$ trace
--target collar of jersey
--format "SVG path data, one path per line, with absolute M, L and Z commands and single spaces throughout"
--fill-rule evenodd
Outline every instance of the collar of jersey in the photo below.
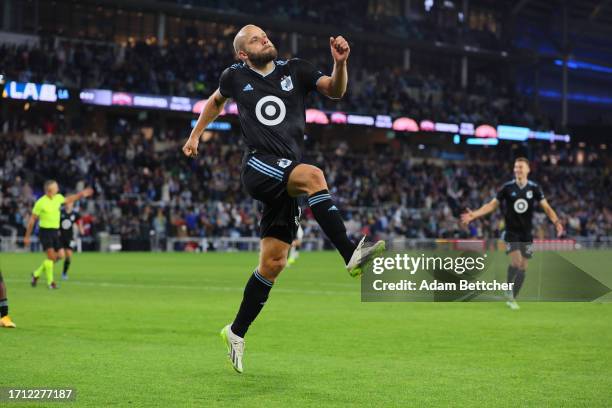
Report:
M 275 62 L 271 71 L 264 75 L 254 69 L 247 64 L 245 62 L 245 64 L 250 70 L 258 75 L 263 78 L 265 78 L 267 77 L 275 71 L 276 67 L 276 62 Z
M 522 190 L 529 185 L 529 181 L 528 179 L 523 187 L 522 188 L 519 184 L 517 179 L 515 177 L 514 182 L 519 188 L 520 189 Z

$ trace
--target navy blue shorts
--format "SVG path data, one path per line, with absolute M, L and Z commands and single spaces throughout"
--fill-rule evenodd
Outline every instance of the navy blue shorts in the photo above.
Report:
M 242 167 L 241 178 L 244 188 L 251 197 L 263 203 L 263 212 L 260 224 L 260 238 L 273 237 L 290 244 L 295 240 L 299 223 L 300 209 L 297 198 L 290 197 L 287 191 L 287 185 L 290 173 L 300 162 L 264 153 L 253 152 L 245 156 Z
M 63 229 L 61 233 L 60 231 L 60 243 L 61 247 L 65 249 L 69 249 L 74 251 L 76 248 L 76 246 L 73 235 L 71 232 L 64 232 Z
M 505 231 L 501 234 L 506 244 L 506 253 L 508 254 L 514 251 L 519 250 L 524 258 L 529 259 L 533 256 L 533 237 L 529 234 L 523 234 L 511 231 Z

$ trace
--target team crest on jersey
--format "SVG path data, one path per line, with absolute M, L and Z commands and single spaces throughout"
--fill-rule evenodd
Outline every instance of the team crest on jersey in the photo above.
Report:
M 279 167 L 283 168 L 287 168 L 293 162 L 290 160 L 286 159 L 282 158 L 284 159 L 279 159 L 277 163 Z
M 529 200 L 530 199 L 533 197 L 533 193 L 530 189 L 529 191 L 527 191 L 526 196 Z
M 285 91 L 290 91 L 293 89 L 293 85 L 292 80 L 290 76 L 283 76 L 281 79 L 281 88 Z

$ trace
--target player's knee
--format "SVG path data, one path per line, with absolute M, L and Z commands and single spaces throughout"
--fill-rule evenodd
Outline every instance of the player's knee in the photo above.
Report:
M 286 256 L 280 256 L 278 257 L 274 257 L 270 259 L 269 260 L 268 268 L 271 270 L 277 275 L 286 267 L 287 260 Z
M 261 261 L 259 270 L 262 275 L 266 278 L 272 281 L 278 276 L 285 267 L 287 262 L 286 256 L 274 256 L 272 257 L 268 257 Z
M 323 171 L 317 167 L 311 165 L 308 172 L 308 181 L 309 193 L 314 193 L 323 189 L 327 189 L 327 185 Z

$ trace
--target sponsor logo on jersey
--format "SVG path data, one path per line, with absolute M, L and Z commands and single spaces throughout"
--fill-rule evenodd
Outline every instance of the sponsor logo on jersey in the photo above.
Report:
M 521 198 L 514 202 L 514 211 L 519 214 L 525 213 L 529 207 L 528 203 L 525 199 Z
M 269 95 L 261 98 L 256 104 L 255 111 L 256 116 L 260 123 L 269 126 L 274 126 L 280 124 L 284 119 L 286 115 L 286 107 L 283 101 L 279 98 L 273 95 Z

